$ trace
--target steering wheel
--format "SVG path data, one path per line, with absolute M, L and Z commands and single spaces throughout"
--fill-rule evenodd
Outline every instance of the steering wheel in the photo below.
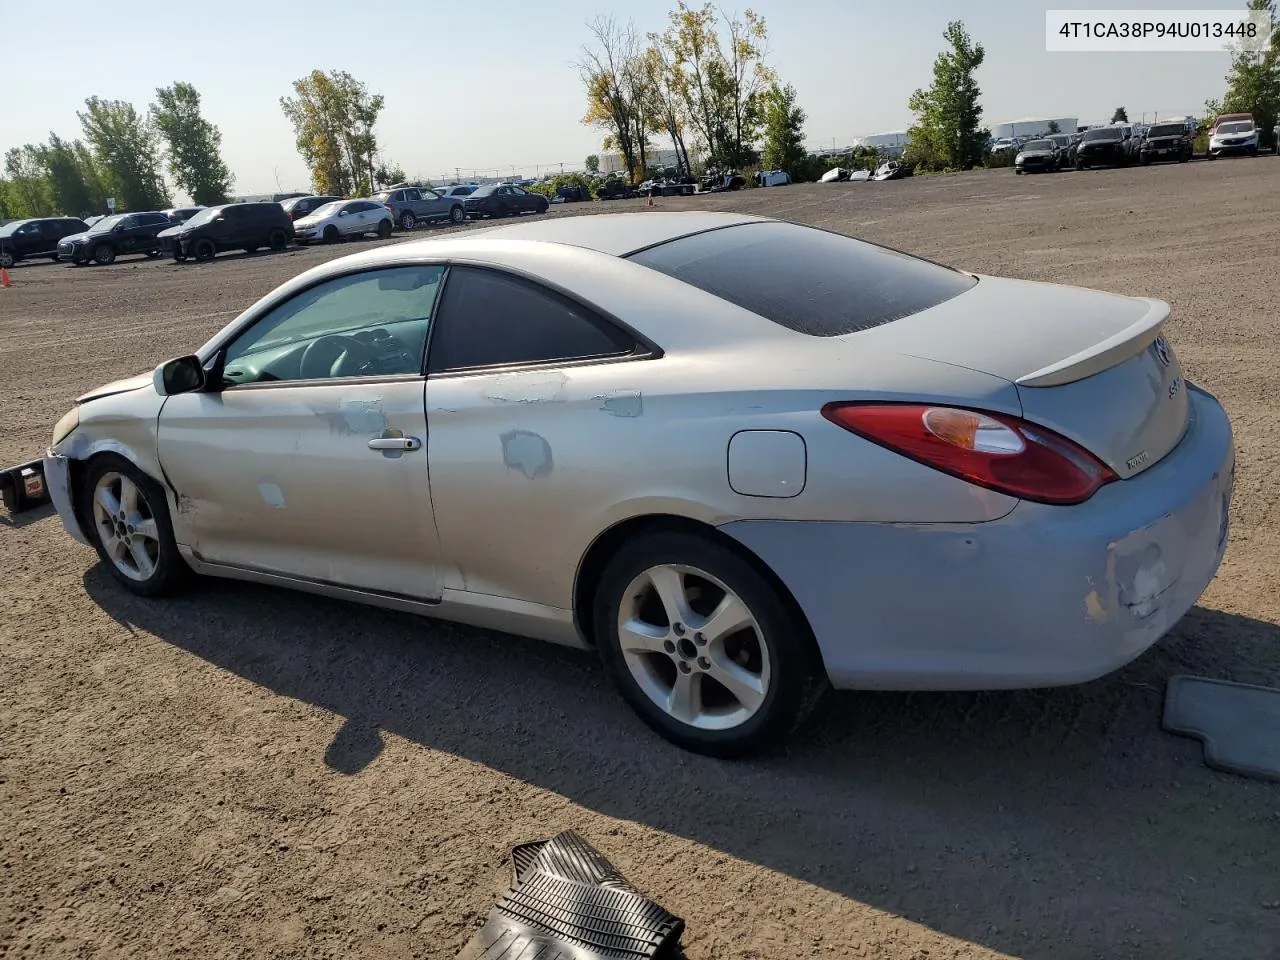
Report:
M 320 337 L 309 344 L 300 357 L 300 379 L 322 379 L 357 375 L 376 360 L 375 355 L 365 343 L 351 336 L 337 334 Z

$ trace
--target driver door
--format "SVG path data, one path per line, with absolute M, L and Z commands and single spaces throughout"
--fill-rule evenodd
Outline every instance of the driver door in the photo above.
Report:
M 226 345 L 221 388 L 167 397 L 159 417 L 159 457 L 179 503 L 174 532 L 203 562 L 420 600 L 440 597 L 440 561 L 429 490 L 423 366 L 426 338 L 444 271 L 442 266 L 411 266 L 361 272 L 326 280 L 269 309 Z

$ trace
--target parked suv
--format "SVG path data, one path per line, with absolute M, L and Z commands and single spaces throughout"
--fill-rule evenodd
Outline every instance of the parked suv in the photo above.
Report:
M 65 237 L 88 230 L 88 226 L 81 218 L 55 217 L 18 220 L 0 226 L 0 267 L 10 268 L 19 260 L 45 256 L 55 261 L 59 260 L 58 245 Z
M 1252 119 L 1220 121 L 1212 132 L 1209 140 L 1208 159 L 1212 160 L 1220 156 L 1235 154 L 1245 154 L 1256 156 L 1259 151 L 1259 132 Z
M 316 196 L 295 197 L 281 201 L 281 205 L 295 223 L 300 219 L 308 216 L 318 208 L 332 202 L 338 201 L 343 198 L 336 196 Z
M 154 211 L 111 215 L 96 222 L 87 231 L 64 238 L 58 245 L 58 255 L 78 267 L 92 261 L 100 265 L 112 264 L 118 256 L 128 254 L 144 254 L 149 257 L 157 257 L 160 252 L 159 233 L 174 224 L 166 212 Z
M 1085 132 L 1077 148 L 1075 167 L 1080 170 L 1093 166 L 1121 166 L 1129 164 L 1134 156 L 1136 143 L 1131 127 L 1126 124 L 1118 124 L 1091 129 Z
M 294 236 L 293 222 L 279 202 L 251 202 L 226 204 L 206 209 L 184 224 L 162 231 L 159 240 L 177 262 L 191 257 L 197 260 L 211 260 L 220 252 L 238 249 L 251 253 L 262 247 L 283 251 Z
M 1139 151 L 1140 163 L 1145 164 L 1161 160 L 1175 160 L 1179 162 L 1187 162 L 1192 158 L 1193 148 L 1193 139 L 1188 133 L 1185 125 L 1181 123 L 1156 123 L 1148 129 L 1141 141 Z
M 374 194 L 371 199 L 390 208 L 396 223 L 405 231 L 411 231 L 419 221 L 446 220 L 461 224 L 465 219 L 462 197 L 443 197 L 432 189 L 403 186 L 394 188 Z

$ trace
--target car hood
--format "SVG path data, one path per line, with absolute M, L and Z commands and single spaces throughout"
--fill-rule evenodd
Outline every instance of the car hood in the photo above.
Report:
M 109 396 L 153 386 L 153 372 L 148 372 L 132 377 L 112 382 L 94 389 L 76 398 L 75 403 L 78 405 Z
M 1117 138 L 1097 139 L 1086 141 L 1081 141 L 1080 148 L 1087 148 L 1099 146 L 1109 146 L 1118 144 L 1122 142 L 1122 138 L 1116 137 Z
M 65 243 L 79 243 L 87 241 L 90 235 L 90 232 L 81 232 L 63 237 L 60 242 Z
M 185 223 L 166 228 L 157 234 L 157 238 L 172 238 L 181 235 L 187 228 Z
M 328 218 L 319 218 L 311 216 L 305 216 L 294 221 L 295 228 L 305 228 L 316 227 Z

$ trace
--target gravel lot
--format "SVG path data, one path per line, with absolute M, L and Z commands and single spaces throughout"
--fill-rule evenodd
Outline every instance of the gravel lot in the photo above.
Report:
M 263 588 L 210 582 L 171 602 L 149 603 L 126 596 L 47 511 L 0 523 L 0 957 L 452 957 L 506 885 L 508 845 L 575 826 L 665 906 L 687 918 L 689 958 L 1276 957 L 1280 938 L 1280 787 L 1213 773 L 1201 764 L 1199 743 L 1165 736 L 1158 725 L 1165 679 L 1184 670 L 1249 682 L 1280 684 L 1279 387 L 1275 374 L 1277 157 L 1018 178 L 1007 170 L 875 184 L 797 186 L 658 205 L 746 210 L 831 227 L 970 269 L 1162 297 L 1175 307 L 1168 333 L 1190 375 L 1222 398 L 1238 431 L 1239 467 L 1231 545 L 1222 571 L 1200 604 L 1160 646 L 1117 675 L 1083 687 L 1005 695 L 840 695 L 785 755 L 733 765 L 682 754 L 650 735 L 609 690 L 592 657 L 499 635 Z M 127 259 L 108 269 L 19 264 L 0 301 L 0 463 L 39 455 L 55 420 L 82 391 L 190 351 L 254 299 L 306 267 L 365 243 L 188 265 Z

